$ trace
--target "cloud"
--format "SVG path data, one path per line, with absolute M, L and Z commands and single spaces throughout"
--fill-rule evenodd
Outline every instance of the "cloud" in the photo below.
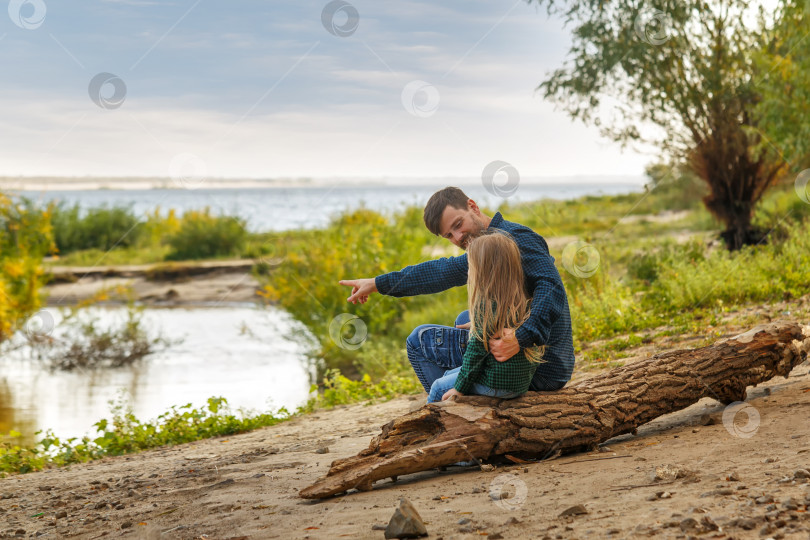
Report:
M 0 140 L 6 156 L 0 174 L 164 176 L 172 156 L 185 151 L 204 156 L 212 175 L 245 177 L 356 176 L 450 176 L 479 174 L 484 160 L 510 160 L 526 175 L 603 174 L 639 174 L 649 157 L 620 153 L 617 147 L 598 138 L 597 132 L 574 123 L 533 92 L 545 72 L 559 65 L 567 48 L 566 35 L 559 23 L 514 0 L 386 3 L 354 2 L 362 18 L 357 32 L 346 39 L 330 35 L 321 24 L 322 1 L 227 4 L 189 1 L 105 0 L 105 10 L 88 0 L 79 0 L 70 10 L 49 6 L 47 31 L 12 32 L 0 50 L 6 85 L 0 109 Z M 126 82 L 127 94 L 121 109 L 101 110 L 88 97 L 88 81 L 99 72 L 112 72 Z M 414 79 L 434 84 L 440 99 L 435 114 L 425 119 L 410 115 L 402 105 L 402 90 Z

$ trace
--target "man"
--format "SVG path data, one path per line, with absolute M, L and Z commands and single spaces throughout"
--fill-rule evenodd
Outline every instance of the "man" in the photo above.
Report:
M 522 348 L 546 345 L 544 360 L 538 367 L 529 390 L 559 390 L 570 380 L 574 365 L 574 356 L 570 312 L 564 287 L 544 239 L 527 227 L 504 220 L 499 212 L 491 218 L 483 214 L 475 202 L 456 187 L 448 187 L 435 193 L 428 202 L 424 211 L 424 221 L 429 230 L 465 250 L 470 241 L 491 227 L 510 233 L 519 247 L 525 276 L 525 289 L 532 297 L 530 318 L 517 329 L 505 329 L 500 336 L 489 341 L 489 349 L 497 361 L 507 361 Z M 377 292 L 396 297 L 435 293 L 467 283 L 468 257 L 464 255 L 432 260 L 372 278 L 340 281 L 341 285 L 353 287 L 348 302 L 365 304 L 370 294 Z M 465 310 L 456 320 L 456 327 L 422 325 L 416 328 L 406 340 L 408 357 L 425 390 L 429 392 L 433 381 L 444 375 L 445 371 L 461 366 L 469 329 L 469 314 Z

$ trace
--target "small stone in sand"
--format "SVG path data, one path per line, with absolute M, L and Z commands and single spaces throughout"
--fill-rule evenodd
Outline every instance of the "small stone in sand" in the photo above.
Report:
M 583 505 L 579 504 L 568 508 L 559 514 L 559 517 L 571 516 L 589 514 L 588 510 Z
M 786 499 L 782 502 L 782 505 L 785 509 L 790 510 L 797 510 L 799 505 L 798 504 L 798 503 L 793 497 Z
M 687 475 L 685 470 L 677 466 L 666 464 L 655 468 L 654 470 L 650 472 L 650 478 L 652 482 L 663 481 L 673 481 L 678 478 L 682 478 Z
M 321 447 L 316 450 L 315 453 L 320 454 L 324 454 L 329 453 L 329 448 L 327 447 Z
M 400 538 L 417 538 L 428 534 L 422 519 L 414 507 L 406 498 L 402 497 L 397 508 L 391 518 L 385 530 L 385 539 Z

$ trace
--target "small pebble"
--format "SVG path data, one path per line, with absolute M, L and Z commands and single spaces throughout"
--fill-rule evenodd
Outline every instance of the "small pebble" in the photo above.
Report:
M 783 501 L 782 504 L 783 507 L 788 510 L 797 510 L 799 505 L 798 504 L 798 503 L 795 499 L 791 497 Z
M 579 504 L 568 508 L 559 514 L 559 517 L 571 516 L 589 514 L 588 510 L 583 505 Z
M 320 454 L 324 454 L 329 453 L 329 448 L 327 447 L 321 447 L 316 450 L 315 453 Z
M 689 531 L 696 530 L 699 526 L 697 521 L 693 518 L 687 518 L 682 520 L 679 525 L 682 531 L 687 532 L 685 531 Z

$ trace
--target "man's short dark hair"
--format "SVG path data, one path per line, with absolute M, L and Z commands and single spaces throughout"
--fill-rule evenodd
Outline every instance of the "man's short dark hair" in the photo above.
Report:
M 456 187 L 447 187 L 433 194 L 425 206 L 423 218 L 426 226 L 430 232 L 436 235 L 440 235 L 441 218 L 445 209 L 449 206 L 458 209 L 466 209 L 469 198 L 462 190 Z

